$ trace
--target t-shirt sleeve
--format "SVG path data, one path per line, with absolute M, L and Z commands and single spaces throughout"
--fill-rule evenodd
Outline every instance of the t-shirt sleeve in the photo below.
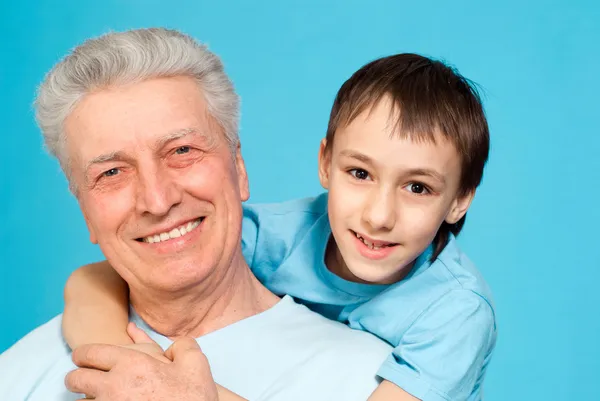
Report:
M 489 303 L 476 293 L 466 290 L 454 290 L 443 296 L 429 307 L 411 326 L 402 336 L 398 345 L 380 368 L 378 375 L 382 378 L 394 383 L 412 395 L 424 401 L 451 401 L 466 400 L 472 392 L 489 354 L 494 347 L 496 332 L 494 313 Z
M 243 209 L 242 230 L 242 254 L 248 265 L 254 274 L 263 284 L 268 278 L 279 266 L 284 261 L 288 251 L 285 232 L 281 232 L 281 227 L 278 227 L 279 219 L 275 218 L 277 215 L 266 206 L 262 205 L 244 205 Z
M 252 266 L 255 254 L 258 236 L 259 224 L 259 216 L 256 209 L 250 206 L 244 205 L 243 209 L 242 230 L 241 238 L 242 240 L 242 253 L 248 265 Z

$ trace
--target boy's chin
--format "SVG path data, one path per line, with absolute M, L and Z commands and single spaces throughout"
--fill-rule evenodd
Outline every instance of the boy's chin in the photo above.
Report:
M 349 272 L 354 276 L 352 281 L 353 281 L 365 284 L 384 284 L 389 275 L 382 271 L 378 271 L 379 267 L 374 266 L 374 264 L 367 261 L 363 262 L 353 261 L 356 263 L 351 263 L 348 267 Z
M 365 261 L 353 261 L 347 265 L 348 271 L 357 279 L 351 280 L 354 281 L 366 284 L 385 285 L 389 285 L 399 281 L 406 275 L 406 269 L 410 270 L 410 266 L 401 269 L 397 268 L 404 265 L 402 261 L 394 261 L 390 260 L 385 263 L 380 263 Z

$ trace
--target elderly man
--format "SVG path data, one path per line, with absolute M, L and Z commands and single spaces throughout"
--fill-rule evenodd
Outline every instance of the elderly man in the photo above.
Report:
M 177 341 L 167 353 L 175 362 L 165 364 L 137 351 L 114 346 L 90 346 L 73 356 L 74 362 L 84 367 L 70 383 L 71 390 L 104 400 L 146 399 L 217 400 L 214 381 L 248 399 L 297 400 L 365 400 L 377 385 L 375 373 L 391 349 L 376 338 L 321 317 L 285 296 L 282 300 L 263 287 L 252 274 L 241 253 L 242 202 L 249 198 L 248 181 L 237 135 L 238 99 L 219 59 L 188 36 L 164 29 L 150 29 L 108 34 L 80 45 L 50 72 L 41 86 L 36 104 L 38 121 L 50 152 L 58 158 L 79 203 L 89 229 L 91 241 L 99 245 L 107 259 L 130 286 L 131 318 L 166 349 L 179 337 L 194 337 L 202 345 L 202 353 L 194 341 Z M 60 315 L 28 335 L 0 357 L 0 398 L 4 400 L 71 400 L 79 397 L 64 387 L 65 374 L 76 368 L 60 332 Z M 176 228 L 185 229 L 168 241 L 152 242 L 143 239 L 171 232 Z

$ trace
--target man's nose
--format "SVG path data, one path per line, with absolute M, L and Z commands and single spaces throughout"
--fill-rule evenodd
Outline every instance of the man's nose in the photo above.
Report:
M 151 170 L 140 173 L 140 179 L 136 205 L 138 214 L 147 213 L 156 216 L 163 216 L 167 214 L 171 208 L 179 204 L 182 199 L 182 192 L 176 182 L 169 174 L 158 169 Z
M 382 230 L 389 231 L 393 229 L 396 223 L 397 209 L 397 202 L 395 192 L 393 189 L 381 188 L 374 188 L 367 201 L 363 213 L 363 221 L 374 231 Z

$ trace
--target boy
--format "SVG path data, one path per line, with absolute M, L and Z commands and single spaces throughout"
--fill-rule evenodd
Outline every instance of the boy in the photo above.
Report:
M 368 331 L 396 347 L 377 374 L 384 380 L 372 396 L 371 400 L 479 400 L 482 396 L 482 383 L 496 340 L 495 316 L 489 290 L 482 277 L 457 246 L 455 236 L 461 231 L 467 211 L 482 177 L 489 150 L 488 126 L 479 97 L 468 81 L 443 63 L 413 54 L 400 54 L 373 61 L 360 69 L 342 86 L 333 105 L 326 137 L 321 143 L 319 155 L 319 179 L 328 192 L 315 198 L 270 205 L 245 206 L 242 239 L 244 256 L 258 279 L 274 293 L 290 295 L 326 317 L 347 323 L 351 328 Z M 132 343 L 125 329 L 128 321 L 126 286 L 108 264 L 85 266 L 71 277 L 65 290 L 66 305 L 63 326 L 66 339 L 72 347 L 89 342 Z M 167 235 L 143 239 L 148 242 L 170 240 Z

